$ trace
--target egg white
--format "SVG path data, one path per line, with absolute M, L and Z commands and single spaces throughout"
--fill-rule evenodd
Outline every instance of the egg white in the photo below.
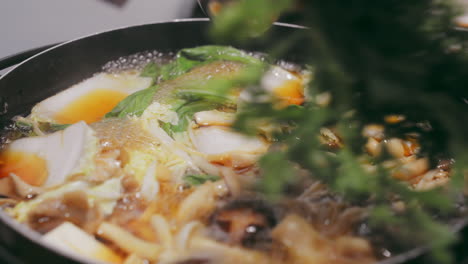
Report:
M 77 100 L 96 90 L 122 93 L 126 95 L 126 96 L 138 91 L 146 88 L 151 85 L 152 79 L 145 77 L 140 77 L 138 72 L 124 72 L 118 74 L 100 73 L 73 86 L 35 105 L 31 112 L 30 118 L 35 121 L 57 123 L 61 123 L 56 118 L 58 113 Z M 101 96 L 105 96 L 104 92 Z
M 300 78 L 288 71 L 280 67 L 276 66 L 272 66 L 264 75 L 261 80 L 261 86 L 264 90 L 272 93 L 279 87 L 283 86 L 286 82 L 291 81 L 298 82 L 302 82 Z
M 303 102 L 304 96 L 304 88 L 307 82 L 307 78 L 301 74 L 294 74 L 278 66 L 272 66 L 269 70 L 265 72 L 261 79 L 259 88 L 265 92 L 266 96 L 252 96 L 250 89 L 245 89 L 240 93 L 239 98 L 240 102 L 251 102 L 255 101 L 260 102 L 265 102 L 269 101 L 273 98 L 276 100 L 282 101 L 287 104 L 299 104 Z

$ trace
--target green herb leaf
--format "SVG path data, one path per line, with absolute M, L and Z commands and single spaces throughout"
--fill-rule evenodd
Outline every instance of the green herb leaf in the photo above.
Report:
M 361 164 L 357 160 L 352 152 L 346 147 L 345 147 L 337 153 L 337 158 L 340 162 L 340 166 L 339 170 L 341 177 L 337 177 L 335 183 L 335 189 L 341 193 L 347 195 L 351 195 L 355 197 L 360 197 L 363 195 L 369 195 L 370 190 L 375 190 L 376 181 L 376 177 L 365 172 Z
M 175 60 L 167 64 L 162 66 L 160 72 L 160 77 L 161 81 L 174 79 L 183 74 L 196 67 L 201 65 L 206 62 L 202 61 L 194 61 L 181 56 L 179 52 Z
M 212 175 L 204 174 L 200 174 L 196 175 L 188 175 L 184 177 L 184 182 L 191 186 L 196 186 L 201 185 L 206 182 L 209 181 L 216 181 L 221 179 L 219 178 L 221 177 Z
M 203 46 L 192 48 L 183 49 L 178 52 L 174 61 L 162 67 L 160 71 L 162 81 L 163 80 L 168 80 L 173 79 L 181 75 L 198 66 L 220 60 L 241 62 L 250 65 L 258 65 L 263 63 L 261 60 L 250 55 L 243 51 L 227 46 L 206 45 L 208 46 Z
M 127 97 L 123 100 L 110 112 L 105 115 L 106 118 L 113 117 L 124 117 L 130 115 L 140 116 L 144 111 L 151 103 L 154 95 L 158 87 L 159 86 L 152 86 L 134 93 Z
M 226 79 L 214 78 L 207 81 L 200 82 L 192 82 L 177 90 L 175 99 L 176 103 L 174 109 L 177 113 L 179 118 L 179 124 L 175 126 L 174 125 L 166 126 L 172 133 L 185 131 L 190 120 L 196 112 L 216 109 L 221 107 L 235 109 L 237 108 L 237 99 L 229 95 L 233 88 L 238 87 L 243 87 L 253 82 L 257 81 L 260 75 L 265 69 L 267 65 L 261 64 L 249 64 L 235 76 L 231 79 Z
M 263 168 L 264 172 L 264 179 L 260 183 L 260 189 L 271 199 L 275 199 L 279 198 L 285 187 L 293 178 L 291 176 L 296 174 L 297 172 L 292 166 L 284 152 L 270 152 L 265 155 L 260 159 L 259 164 Z
M 223 8 L 220 14 L 213 19 L 213 26 L 211 32 L 214 37 L 219 41 L 224 42 L 238 41 L 243 42 L 258 36 L 263 33 L 271 26 L 272 22 L 276 20 L 280 13 L 290 7 L 294 1 L 290 0 L 242 0 L 233 2 L 229 6 L 229 8 Z
M 187 102 L 180 106 L 175 110 L 178 115 L 179 119 L 179 123 L 176 125 L 170 125 L 170 132 L 174 133 L 186 131 L 188 125 L 190 121 L 194 114 L 201 111 L 212 110 L 219 107 L 221 105 L 207 101 L 200 100 L 202 101 Z
M 43 127 L 48 131 L 49 131 L 53 132 L 63 130 L 70 126 L 72 124 L 61 124 L 49 123 L 43 124 L 49 127 Z
M 161 70 L 161 66 L 153 62 L 150 62 L 145 66 L 140 74 L 141 77 L 149 77 L 153 78 L 153 82 L 156 81 L 157 78 L 160 74 Z
M 16 120 L 14 123 L 15 126 L 21 129 L 32 129 L 32 124 L 26 121 L 22 120 Z
M 38 122 L 38 128 L 43 132 L 47 133 L 51 133 L 65 129 L 71 125 L 72 124 L 60 124 L 45 122 Z M 33 124 L 23 120 L 19 120 L 15 122 L 15 125 L 22 130 L 32 130 L 33 128 Z
M 184 49 L 179 52 L 180 55 L 192 61 L 209 62 L 220 60 L 235 61 L 247 64 L 262 64 L 263 62 L 259 59 L 250 55 L 243 51 L 227 46 L 207 45 L 194 48 Z
M 140 75 L 146 77 L 151 77 L 155 80 L 158 79 L 162 81 L 170 80 L 179 77 L 194 68 L 212 62 L 221 60 L 241 62 L 251 66 L 264 64 L 260 59 L 253 57 L 242 51 L 228 46 L 219 46 L 211 45 L 185 49 L 178 52 L 175 60 L 165 65 L 160 66 L 154 63 L 147 64 Z M 135 93 L 122 100 L 111 112 L 107 113 L 105 117 L 124 117 L 128 115 L 140 116 L 151 103 L 154 95 L 157 89 L 156 85 Z M 215 92 L 211 91 L 210 87 L 231 87 L 230 83 L 226 85 L 217 86 L 213 85 L 209 85 L 201 87 L 196 83 L 189 85 L 197 88 L 197 91 L 190 89 L 180 92 L 178 96 L 186 97 L 186 101 L 203 100 L 208 100 L 211 104 L 215 102 L 218 104 L 221 102 L 233 104 L 233 100 L 225 96 L 221 95 L 222 93 L 215 94 Z M 212 80 L 218 84 L 225 84 L 229 80 Z M 186 113 L 194 111 L 186 111 Z
M 189 90 L 187 89 L 177 91 L 177 97 L 178 97 L 187 101 L 203 101 L 209 103 L 220 105 L 231 106 L 236 106 L 236 99 L 232 97 L 220 94 L 214 91 L 210 91 L 209 89 L 193 89 Z
M 310 171 L 312 175 L 328 185 L 332 190 L 354 202 L 363 196 L 372 199 L 375 210 L 371 211 L 370 221 L 382 227 L 391 226 L 392 230 L 400 231 L 395 238 L 400 242 L 413 241 L 407 248 L 425 245 L 433 246 L 434 263 L 447 263 L 451 261 L 448 246 L 455 238 L 446 225 L 432 216 L 435 209 L 442 216 L 455 207 L 454 197 L 460 194 L 468 170 L 466 105 L 468 78 L 468 63 L 466 34 L 453 30 L 454 15 L 463 9 L 456 6 L 453 1 L 402 1 L 382 0 L 377 4 L 371 0 L 344 2 L 339 0 L 321 1 L 286 1 L 258 0 L 238 0 L 226 7 L 213 20 L 212 35 L 220 42 L 244 41 L 265 32 L 274 18 L 291 3 L 296 2 L 302 4 L 297 15 L 308 29 L 301 33 L 311 41 L 302 44 L 307 46 L 313 54 L 309 60 L 314 66 L 314 78 L 308 91 L 313 97 L 319 91 L 329 91 L 333 99 L 329 107 L 323 110 L 308 106 L 296 121 L 295 129 L 283 137 L 283 143 L 289 147 L 282 156 L 269 154 L 260 163 L 265 174 L 261 183 L 268 195 L 276 198 L 281 195 L 281 184 L 294 179 L 294 174 L 285 172 L 276 166 L 291 161 Z M 363 123 L 356 125 L 342 116 L 351 110 L 356 111 L 355 121 L 374 122 L 389 110 L 397 110 L 403 114 L 424 113 L 424 120 L 432 120 L 437 127 L 430 128 L 437 131 L 438 152 L 456 160 L 451 173 L 452 184 L 426 192 L 416 192 L 392 178 L 388 170 L 377 165 L 377 173 L 366 173 L 360 166 L 359 155 L 363 154 L 360 134 Z M 277 110 L 252 104 L 243 107 L 235 126 L 243 131 L 252 132 L 252 125 L 258 120 L 270 120 L 276 124 L 281 124 Z M 351 129 L 339 129 L 346 149 L 332 155 L 326 155 L 315 138 L 320 128 L 331 124 Z M 391 197 L 401 199 L 406 205 L 404 215 L 394 214 Z M 360 145 L 359 153 L 355 145 Z

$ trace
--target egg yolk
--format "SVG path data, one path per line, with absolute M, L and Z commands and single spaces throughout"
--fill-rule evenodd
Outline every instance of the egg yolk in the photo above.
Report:
M 287 105 L 292 105 L 290 104 L 299 105 L 303 104 L 304 100 L 303 87 L 301 82 L 296 80 L 290 80 L 285 82 L 274 90 L 274 94 L 282 100 Z
M 30 185 L 36 186 L 40 186 L 44 184 L 47 178 L 48 174 L 47 164 L 45 160 L 37 155 L 28 153 L 12 151 L 6 151 L 0 155 L 0 178 L 7 177 L 12 173 L 14 174 Z
M 80 97 L 65 107 L 54 116 L 54 119 L 61 124 L 72 124 L 80 121 L 84 121 L 89 124 L 100 120 L 105 114 L 109 112 L 122 100 L 127 97 L 126 93 L 118 91 L 106 89 L 98 89 Z

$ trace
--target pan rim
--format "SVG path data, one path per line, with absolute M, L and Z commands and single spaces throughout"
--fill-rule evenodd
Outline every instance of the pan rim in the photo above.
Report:
M 99 31 L 75 38 L 67 41 L 61 42 L 57 44 L 52 46 L 34 55 L 11 67 L 5 73 L 0 76 L 0 80 L 6 77 L 9 73 L 13 71 L 17 68 L 31 60 L 41 55 L 59 47 L 87 38 L 107 33 L 133 28 L 141 27 L 151 25 L 163 24 L 180 23 L 203 22 L 209 22 L 212 20 L 209 18 L 180 18 L 171 20 L 159 21 L 151 23 L 143 23 L 134 25 L 118 27 L 111 29 L 107 30 Z M 283 27 L 293 28 L 300 29 L 306 29 L 307 27 L 299 25 L 289 23 L 279 22 L 274 22 L 273 25 Z

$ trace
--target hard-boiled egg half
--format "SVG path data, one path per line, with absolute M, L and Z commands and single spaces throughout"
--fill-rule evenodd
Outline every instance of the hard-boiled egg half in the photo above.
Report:
M 48 122 L 62 124 L 72 124 L 80 121 L 84 121 L 89 124 L 100 120 L 104 115 L 110 111 L 122 100 L 129 95 L 135 92 L 151 86 L 152 78 L 140 77 L 138 72 L 133 72 L 125 72 L 116 74 L 104 73 L 100 73 L 73 86 L 39 103 L 32 109 L 30 118 L 36 121 Z
M 272 66 L 264 75 L 261 80 L 261 87 L 266 91 L 279 99 L 283 103 L 286 105 L 292 105 L 290 104 L 300 105 L 304 103 L 304 79 L 301 75 L 292 73 L 278 66 Z
M 48 187 L 55 186 L 64 182 L 69 175 L 81 173 L 85 174 L 89 172 L 94 168 L 93 161 L 98 149 L 98 141 L 92 129 L 82 121 L 70 126 L 64 130 L 43 136 L 31 137 L 19 139 L 11 143 L 0 155 L 0 178 L 8 177 L 14 174 L 29 185 L 35 186 Z

